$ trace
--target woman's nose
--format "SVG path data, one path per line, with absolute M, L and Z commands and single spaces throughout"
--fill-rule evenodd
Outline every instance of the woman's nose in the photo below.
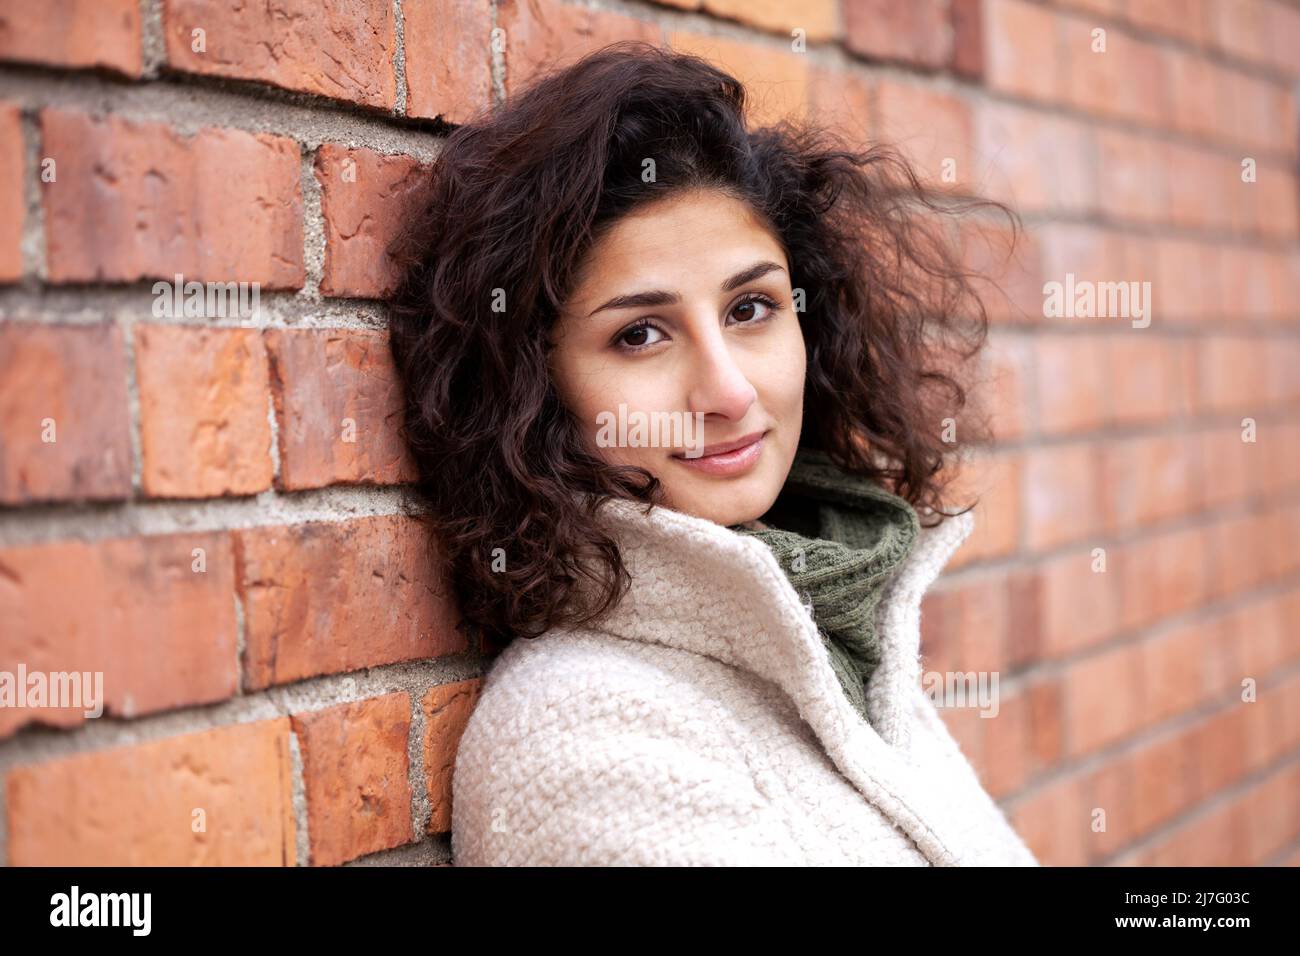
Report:
M 695 344 L 686 374 L 690 377 L 687 383 L 688 411 L 692 413 L 717 414 L 736 421 L 742 420 L 757 396 L 756 391 L 726 340 L 723 330 L 715 327 Z

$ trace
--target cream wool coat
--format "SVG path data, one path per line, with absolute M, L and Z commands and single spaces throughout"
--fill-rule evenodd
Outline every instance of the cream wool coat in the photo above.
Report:
M 455 865 L 1039 865 L 964 758 L 920 683 L 920 605 L 923 594 L 973 528 L 969 513 L 922 532 L 887 586 L 877 611 L 883 657 L 867 688 L 868 723 L 863 721 L 842 692 L 815 623 L 764 543 L 685 513 L 614 499 L 602 506 L 632 575 L 633 587 L 597 629 L 555 629 L 535 639 L 516 639 L 493 661 L 457 750 L 453 772 L 452 846 Z

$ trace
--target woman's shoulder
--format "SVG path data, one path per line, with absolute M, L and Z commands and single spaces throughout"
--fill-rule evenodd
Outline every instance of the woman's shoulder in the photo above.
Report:
M 497 658 L 458 747 L 453 777 L 453 852 L 459 863 L 589 864 L 716 861 L 720 852 L 746 861 L 773 838 L 749 832 L 755 820 L 771 825 L 771 810 L 727 724 L 725 708 L 673 665 L 681 651 L 635 644 L 597 631 L 566 631 L 510 644 Z
M 536 638 L 516 638 L 491 662 L 470 723 L 476 733 L 490 736 L 495 747 L 543 734 L 580 733 L 598 724 L 637 725 L 669 710 L 700 707 L 699 692 L 691 664 L 680 650 L 621 639 L 597 630 L 579 628 L 550 631 Z

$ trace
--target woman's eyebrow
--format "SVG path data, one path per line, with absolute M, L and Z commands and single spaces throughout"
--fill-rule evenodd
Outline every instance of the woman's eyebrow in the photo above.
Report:
M 620 295 L 610 299 L 590 313 L 589 317 L 606 310 L 634 307 L 651 307 L 676 304 L 680 302 L 679 293 L 660 290 L 650 290 L 642 292 Z M 753 264 L 732 276 L 722 283 L 719 291 L 726 292 L 732 291 L 773 271 L 784 271 L 784 268 L 775 262 L 764 260 Z

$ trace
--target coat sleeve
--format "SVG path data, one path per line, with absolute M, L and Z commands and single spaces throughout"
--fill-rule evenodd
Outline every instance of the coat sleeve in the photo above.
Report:
M 742 760 L 715 728 L 700 726 L 700 718 L 658 702 L 644 691 L 602 687 L 598 697 L 570 697 L 552 709 L 553 719 L 512 738 L 508 731 L 519 722 L 494 719 L 497 710 L 476 711 L 459 745 L 453 776 L 453 853 L 455 865 L 595 866 L 676 866 L 799 865 L 799 848 Z
M 981 783 L 977 774 L 940 715 L 934 702 L 922 688 L 917 686 L 914 691 L 914 706 L 917 719 L 916 730 L 927 738 L 925 743 L 947 768 L 951 785 L 960 788 L 972 804 L 978 805 L 982 818 L 986 821 L 988 841 L 995 846 L 1001 859 L 990 865 L 1023 866 L 1035 867 L 1041 865 L 1021 836 L 1014 829 L 1005 814 Z M 917 747 L 922 743 L 918 740 L 913 746 Z M 936 759 L 932 756 L 924 759 Z

